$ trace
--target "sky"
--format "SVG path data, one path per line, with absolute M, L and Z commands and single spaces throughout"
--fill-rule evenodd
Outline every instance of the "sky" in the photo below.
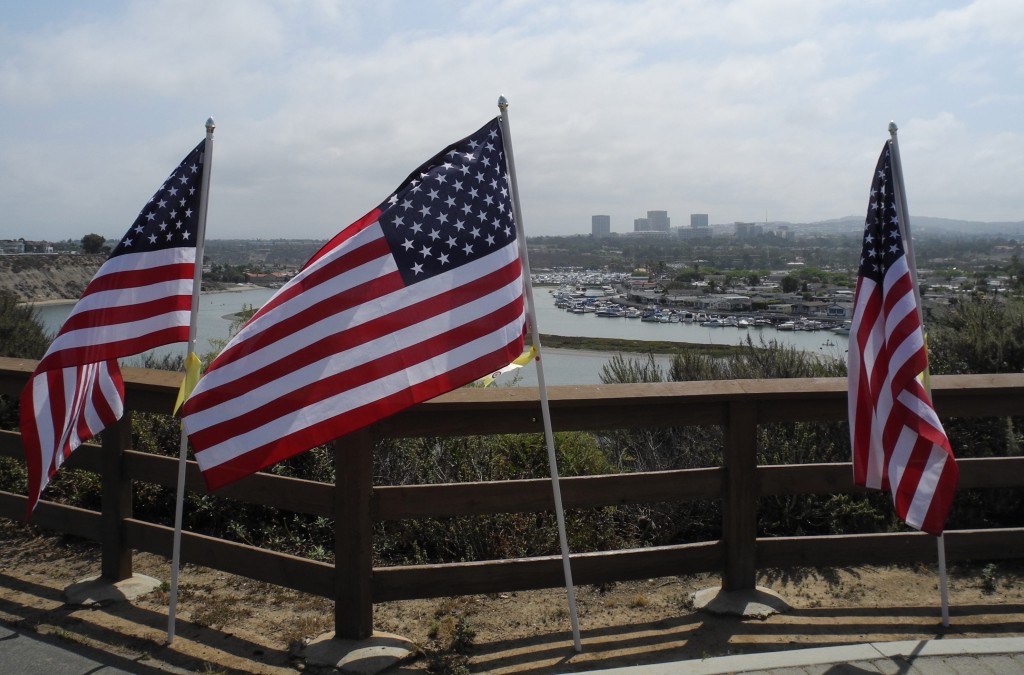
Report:
M 674 226 L 689 224 L 690 213 L 707 213 L 712 224 L 752 221 L 812 222 L 866 213 L 872 171 L 892 121 L 896 121 L 910 214 L 978 221 L 1024 221 L 1024 4 L 1018 0 L 493 0 L 216 0 L 40 0 L 6 3 L 0 18 L 0 238 L 77 239 L 91 232 L 118 239 L 177 163 L 204 137 L 207 117 L 216 120 L 208 238 L 328 238 L 384 200 L 413 169 L 450 143 L 470 134 L 498 113 L 497 98 L 506 96 L 525 233 L 529 236 L 589 234 L 592 214 L 610 214 L 612 232 L 628 232 L 648 210 L 667 210 Z

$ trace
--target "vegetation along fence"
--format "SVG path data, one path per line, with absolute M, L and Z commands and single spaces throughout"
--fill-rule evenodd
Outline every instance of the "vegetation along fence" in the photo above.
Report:
M 843 377 L 782 380 L 745 380 L 553 387 L 548 392 L 556 432 L 717 425 L 723 428 L 722 464 L 709 468 L 563 478 L 561 488 L 565 509 L 718 499 L 721 507 L 721 539 L 706 542 L 572 554 L 574 582 L 587 585 L 720 570 L 725 590 L 754 588 L 757 569 L 935 560 L 935 538 L 912 531 L 849 535 L 758 537 L 758 499 L 778 495 L 856 493 L 849 463 L 757 465 L 757 426 L 781 422 L 846 420 L 846 386 Z M 549 479 L 405 486 L 373 486 L 372 453 L 377 439 L 481 435 L 538 432 L 542 429 L 538 392 L 530 387 L 459 390 L 408 410 L 373 427 L 335 441 L 336 485 L 260 473 L 221 490 L 219 496 L 334 520 L 334 565 L 185 531 L 181 560 L 335 600 L 336 636 L 361 639 L 371 633 L 373 602 L 558 587 L 564 583 L 558 556 L 422 565 L 373 567 L 373 523 L 385 521 L 506 513 L 550 512 L 554 507 Z M 32 520 L 38 526 L 100 542 L 103 576 L 115 581 L 132 575 L 132 550 L 171 555 L 172 529 L 132 517 L 132 489 L 143 483 L 174 487 L 177 459 L 131 449 L 130 411 L 165 413 L 172 408 L 181 375 L 166 371 L 125 369 L 127 418 L 103 434 L 102 446 L 87 444 L 74 453 L 67 466 L 98 473 L 102 481 L 102 509 L 97 511 L 41 501 Z M 1024 417 L 1024 374 L 935 376 L 931 384 L 940 417 Z M 946 531 L 946 549 L 949 560 L 1024 558 L 1024 527 Z M 1024 456 L 960 459 L 960 489 L 1024 487 Z M 17 398 L 35 365 L 34 360 L 0 359 L 0 394 Z M 0 516 L 21 520 L 27 500 L 23 495 L 0 491 Z M 0 431 L 0 456 L 23 457 L 18 432 Z M 195 463 L 188 464 L 187 490 L 205 492 Z

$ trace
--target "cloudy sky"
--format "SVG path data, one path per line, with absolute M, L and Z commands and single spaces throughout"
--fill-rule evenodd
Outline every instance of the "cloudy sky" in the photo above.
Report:
M 897 122 L 911 214 L 985 221 L 1024 220 L 1024 4 L 1018 0 L 653 0 L 632 2 L 595 0 L 396 1 L 382 0 L 91 0 L 6 3 L 0 25 L 0 238 L 77 239 L 90 231 L 118 238 L 178 161 L 202 138 L 207 116 L 217 123 L 208 229 L 209 238 L 327 238 L 383 200 L 415 166 L 496 115 L 499 94 L 510 99 L 510 121 L 526 231 L 531 236 L 588 233 L 592 214 L 610 214 L 613 232 L 625 232 L 649 210 L 667 210 L 675 225 L 689 224 L 689 213 L 709 213 L 711 223 L 770 220 L 808 222 L 864 213 L 872 170 L 892 119 Z

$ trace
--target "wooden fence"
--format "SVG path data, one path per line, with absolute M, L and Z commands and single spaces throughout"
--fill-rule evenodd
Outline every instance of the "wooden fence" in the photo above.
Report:
M 561 490 L 565 509 L 706 499 L 721 500 L 722 539 L 691 544 L 572 554 L 573 581 L 586 585 L 720 570 L 725 590 L 754 588 L 757 569 L 935 560 L 935 538 L 916 532 L 831 536 L 757 537 L 758 499 L 765 496 L 862 492 L 852 483 L 849 463 L 759 466 L 756 459 L 757 425 L 781 422 L 846 420 L 846 379 L 818 378 L 556 387 L 548 389 L 555 431 L 585 431 L 715 424 L 723 427 L 722 467 L 561 479 Z M 434 437 L 541 432 L 542 424 L 537 390 L 524 388 L 461 389 L 417 406 L 372 427 L 335 441 L 336 485 L 258 473 L 218 491 L 218 496 L 334 519 L 334 565 L 187 532 L 182 536 L 182 561 L 334 599 L 336 637 L 359 639 L 371 634 L 373 602 L 558 587 L 564 583 L 558 556 L 434 565 L 372 567 L 372 526 L 375 521 L 553 510 L 551 485 L 548 479 L 416 486 L 373 486 L 372 454 L 376 439 L 391 437 Z M 103 447 L 87 444 L 74 453 L 66 466 L 97 472 L 103 479 L 102 508 L 99 512 L 41 501 L 32 519 L 35 525 L 97 541 L 102 545 L 102 576 L 115 581 L 132 575 L 132 550 L 171 556 L 172 529 L 132 517 L 132 489 L 137 481 L 175 488 L 178 459 L 131 450 L 130 411 L 165 413 L 171 409 L 181 377 L 179 373 L 124 368 L 127 414 L 120 423 L 103 434 Z M 1024 374 L 934 376 L 933 397 L 941 417 L 1024 417 Z M 1024 527 L 946 532 L 948 560 L 1018 558 L 1024 556 Z M 1024 457 L 960 459 L 960 489 L 1024 487 Z M 35 366 L 34 360 L 0 359 L 0 395 L 17 397 Z M 26 496 L 0 491 L 0 516 L 21 520 L 26 506 Z M 0 456 L 23 458 L 19 433 L 1 431 Z M 186 489 L 201 493 L 206 491 L 194 462 L 188 464 Z

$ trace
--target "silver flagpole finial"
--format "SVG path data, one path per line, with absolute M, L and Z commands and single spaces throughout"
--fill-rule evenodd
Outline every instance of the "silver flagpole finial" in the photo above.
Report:
M 501 95 L 498 100 L 498 105 L 499 109 L 503 112 L 508 108 L 508 102 L 507 98 Z
M 214 131 L 216 124 L 211 116 L 206 122 L 205 126 L 208 133 L 212 133 Z
M 888 130 L 891 135 L 895 135 L 898 129 L 897 125 L 894 121 L 890 121 L 889 125 L 888 126 Z

